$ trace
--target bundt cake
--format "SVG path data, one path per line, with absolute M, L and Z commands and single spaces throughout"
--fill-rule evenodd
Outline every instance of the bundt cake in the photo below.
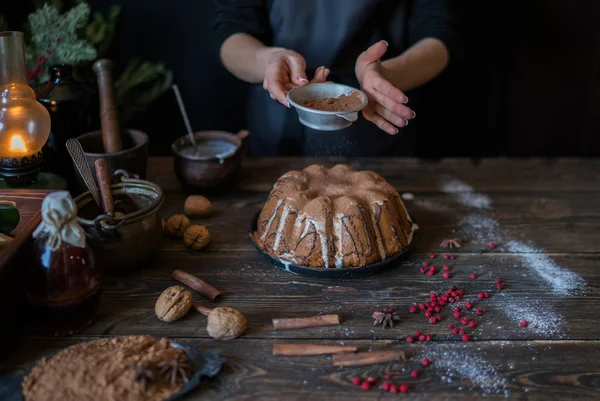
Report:
M 301 171 L 290 171 L 278 179 L 260 213 L 253 239 L 260 248 L 271 256 L 288 263 L 315 268 L 346 268 L 362 266 L 378 262 L 402 252 L 411 243 L 416 227 L 409 215 L 397 191 L 377 173 L 370 171 L 358 171 L 347 165 L 340 164 L 330 168 L 320 165 L 312 165 Z

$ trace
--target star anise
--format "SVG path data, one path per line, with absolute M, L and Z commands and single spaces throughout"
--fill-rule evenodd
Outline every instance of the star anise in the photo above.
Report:
M 378 310 L 374 311 L 372 317 L 374 320 L 374 326 L 378 325 L 382 325 L 384 328 L 388 326 L 393 329 L 394 325 L 394 321 L 401 321 L 398 311 L 397 313 L 394 308 L 390 308 L 385 312 Z
M 186 383 L 188 382 L 192 371 L 190 362 L 186 357 L 177 356 L 168 362 L 162 363 L 157 366 L 160 371 L 160 374 L 164 381 L 169 382 L 173 385 L 182 380 Z
M 140 384 L 142 391 L 145 391 L 149 382 L 154 382 L 155 378 L 154 374 L 151 368 L 148 361 L 144 361 L 137 364 L 130 364 L 130 367 L 134 370 L 135 374 L 134 380 Z
M 445 248 L 460 248 L 461 246 L 461 240 L 457 238 L 450 238 L 452 239 L 447 239 L 441 242 L 440 247 Z

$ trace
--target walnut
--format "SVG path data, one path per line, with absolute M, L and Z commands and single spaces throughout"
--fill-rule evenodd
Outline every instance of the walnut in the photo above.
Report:
M 206 247 L 210 241 L 210 234 L 206 227 L 198 225 L 193 225 L 188 228 L 185 232 L 183 238 L 185 246 L 189 249 L 196 250 L 200 250 Z
M 206 217 L 212 213 L 212 205 L 210 201 L 206 198 L 202 196 L 198 195 L 192 195 L 187 197 L 184 206 L 184 213 L 188 216 L 192 218 L 199 217 Z
M 191 292 L 181 286 L 172 286 L 163 291 L 163 292 L 157 300 L 155 307 L 155 313 L 160 320 L 167 322 L 172 322 L 181 318 L 189 311 L 192 306 L 192 296 Z
M 185 215 L 181 214 L 177 214 L 169 218 L 166 223 L 166 231 L 169 236 L 174 237 L 182 237 L 187 229 L 189 228 L 191 224 L 189 219 Z
M 208 334 L 215 339 L 228 340 L 236 338 L 242 335 L 247 328 L 247 319 L 238 311 L 232 308 L 226 307 L 217 307 L 212 310 L 208 316 L 207 329 Z

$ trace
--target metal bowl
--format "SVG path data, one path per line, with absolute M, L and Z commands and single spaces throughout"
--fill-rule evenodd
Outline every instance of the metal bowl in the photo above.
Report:
M 289 103 L 296 109 L 301 123 L 310 128 L 322 131 L 334 131 L 343 129 L 348 127 L 358 119 L 358 113 L 367 106 L 368 100 L 365 93 L 352 87 L 340 84 L 332 83 L 316 83 L 294 88 L 288 92 L 287 99 Z M 358 92 L 363 100 L 361 105 L 355 109 L 339 112 L 316 110 L 303 106 L 306 102 L 326 98 L 332 98 L 344 95 L 348 95 L 353 92 Z

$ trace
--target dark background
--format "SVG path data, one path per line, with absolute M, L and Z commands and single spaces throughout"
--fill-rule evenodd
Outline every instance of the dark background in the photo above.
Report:
M 466 0 L 453 2 L 459 21 L 462 51 L 454 57 L 454 65 L 433 83 L 422 89 L 428 96 L 428 105 L 418 112 L 419 143 L 417 155 L 425 157 L 456 156 L 600 156 L 600 2 L 596 0 L 518 0 L 487 2 Z M 110 55 L 122 67 L 131 55 L 164 62 L 174 73 L 187 107 L 194 130 L 218 130 L 236 131 L 244 127 L 244 115 L 246 86 L 227 72 L 221 65 L 211 26 L 214 8 L 212 0 L 90 0 L 91 9 L 105 11 L 116 2 L 123 6 L 116 44 Z M 170 155 L 170 142 L 186 132 L 173 95 L 169 92 L 128 125 L 148 132 L 151 138 L 151 153 Z M 27 0 L 0 7 L 9 20 L 23 20 L 32 7 Z

